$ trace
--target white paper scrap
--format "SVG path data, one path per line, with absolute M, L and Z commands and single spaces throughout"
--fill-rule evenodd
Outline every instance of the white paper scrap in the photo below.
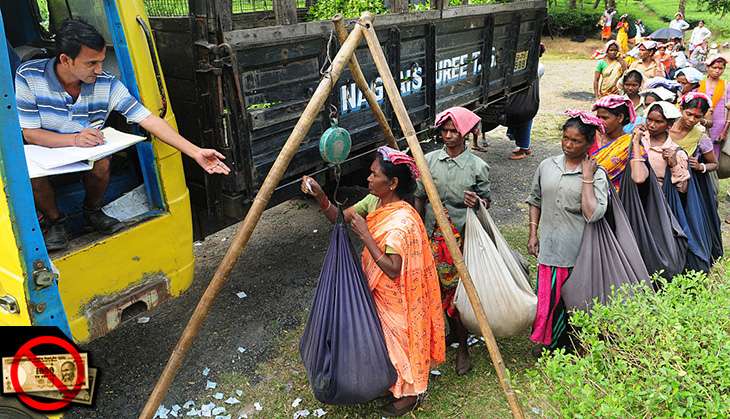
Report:
M 149 322 L 150 321 L 150 317 L 147 317 L 143 316 L 138 318 L 137 321 L 138 324 L 144 324 Z
M 216 407 L 216 408 L 212 410 L 212 414 L 215 415 L 219 415 L 226 412 L 226 408 L 221 406 L 222 407 Z
M 320 408 L 318 408 L 313 412 L 314 416 L 318 417 L 318 418 L 323 416 L 326 415 L 326 411 Z
M 306 410 L 300 410 L 294 413 L 293 419 L 297 419 L 305 417 L 307 417 L 310 415 L 310 411 L 305 409 Z
M 170 415 L 177 418 L 178 416 L 178 412 L 173 410 L 169 412 Z
M 237 293 L 236 294 L 239 299 L 242 299 L 247 297 L 247 294 L 245 292 L 241 291 Z
M 214 394 L 213 397 L 218 400 L 222 400 L 224 396 L 223 393 L 219 392 L 218 392 Z
M 203 369 L 202 374 L 204 376 L 208 376 L 209 372 L 210 372 L 210 368 L 207 367 Z
M 314 228 L 313 233 L 318 233 L 318 231 L 319 230 L 315 229 Z
M 240 403 L 240 402 L 237 398 L 233 397 L 229 397 L 225 402 L 227 404 L 232 405 Z
M 105 214 L 122 221 L 126 221 L 150 211 L 152 208 L 148 200 L 145 185 L 141 185 L 126 193 L 117 199 L 104 206 L 102 210 Z
M 242 353 L 246 352 L 246 348 L 239 346 L 237 350 L 238 350 L 238 352 Z
M 193 408 L 186 412 L 186 416 L 199 416 L 200 414 L 201 413 L 197 410 Z
M 257 411 L 261 411 L 263 409 L 261 404 L 259 402 L 255 402 L 254 405 L 255 410 Z
M 154 416 L 154 418 L 165 419 L 167 419 L 167 414 L 171 411 L 164 406 L 165 405 L 160 405 L 157 410 Z
M 459 347 L 459 343 L 457 342 L 455 342 L 451 344 L 450 347 L 455 349 Z
M 294 408 L 298 407 L 302 401 L 302 399 L 301 398 L 297 398 L 292 402 L 291 406 Z
M 223 416 L 219 415 L 214 418 L 216 419 L 231 419 L 231 415 L 230 414 L 228 415 Z
M 438 370 L 431 370 L 430 373 L 431 375 L 436 376 L 440 376 L 443 374 Z
M 215 389 L 217 387 L 217 383 L 212 381 L 208 380 L 206 385 L 206 389 Z
M 196 403 L 192 400 L 187 400 L 183 406 L 181 406 L 185 409 L 189 409 L 192 408 L 195 404 Z
M 171 410 L 176 412 L 182 409 L 182 407 L 180 405 L 176 404 L 171 407 Z
M 241 397 L 243 393 L 243 391 L 241 390 L 236 390 L 235 392 L 237 396 Z

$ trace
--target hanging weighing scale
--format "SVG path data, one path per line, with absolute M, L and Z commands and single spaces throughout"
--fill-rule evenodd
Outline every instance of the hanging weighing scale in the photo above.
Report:
M 328 129 L 324 131 L 320 138 L 319 147 L 321 157 L 327 162 L 338 165 L 344 162 L 347 158 L 351 149 L 351 135 L 347 130 L 339 126 L 337 118 L 331 117 L 330 119 L 331 125 Z

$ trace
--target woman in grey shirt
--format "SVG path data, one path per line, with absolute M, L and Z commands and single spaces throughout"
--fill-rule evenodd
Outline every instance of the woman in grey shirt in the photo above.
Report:
M 567 111 L 571 116 L 562 127 L 563 136 L 561 143 L 563 154 L 545 159 L 540 164 L 533 179 L 531 192 L 527 200 L 529 207 L 530 229 L 528 245 L 529 253 L 538 258 L 537 288 L 538 302 L 530 340 L 538 344 L 533 352 L 537 357 L 543 348 L 553 349 L 566 343 L 567 315 L 561 296 L 561 289 L 576 262 L 585 224 L 597 221 L 603 217 L 607 207 L 609 183 L 605 171 L 596 169 L 596 162 L 587 154 L 597 131 L 603 129 L 602 120 L 587 112 Z
M 470 110 L 460 107 L 452 107 L 437 115 L 435 123 L 445 147 L 441 149 L 428 153 L 425 158 L 442 202 L 446 208 L 452 224 L 452 230 L 459 241 L 464 230 L 467 208 L 473 208 L 480 203 L 488 208 L 490 195 L 489 166 L 481 158 L 471 153 L 465 145 L 465 137 L 470 133 L 478 134 L 480 118 Z M 424 219 L 426 230 L 429 236 L 439 278 L 442 304 L 449 322 L 449 340 L 459 343 L 456 361 L 456 370 L 459 375 L 467 374 L 471 367 L 467 346 L 467 331 L 460 321 L 459 314 L 453 303 L 455 292 L 459 281 L 459 277 L 452 258 L 446 247 L 442 232 L 436 224 L 433 208 L 428 202 L 422 182 L 419 179 L 415 196 L 415 207 Z

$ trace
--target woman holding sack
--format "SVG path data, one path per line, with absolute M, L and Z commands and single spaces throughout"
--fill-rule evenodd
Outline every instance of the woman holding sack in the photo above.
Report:
M 536 355 L 545 348 L 552 349 L 567 343 L 567 314 L 561 296 L 561 289 L 575 264 L 585 226 L 602 218 L 607 208 L 609 182 L 604 170 L 596 170 L 596 163 L 588 154 L 597 130 L 602 130 L 602 121 L 590 113 L 577 111 L 569 111 L 570 118 L 563 124 L 562 155 L 547 158 L 541 162 L 534 176 L 530 195 L 526 201 L 529 205 L 530 231 L 528 245 L 528 252 L 538 258 L 537 294 L 538 298 L 536 314 L 532 329 L 531 340 L 538 344 L 532 352 Z
M 451 107 L 436 116 L 435 125 L 440 131 L 440 137 L 444 144 L 443 149 L 430 152 L 425 157 L 441 200 L 444 205 L 453 224 L 452 229 L 456 237 L 460 238 L 464 232 L 467 208 L 474 208 L 480 200 L 487 209 L 490 204 L 489 166 L 482 159 L 471 153 L 465 145 L 465 138 L 469 132 L 478 135 L 480 118 L 470 110 L 460 107 Z M 454 298 L 459 278 L 451 256 L 447 248 L 441 231 L 436 222 L 432 206 L 428 202 L 423 184 L 419 180 L 415 196 L 415 206 L 418 212 L 424 216 L 426 230 L 430 238 L 441 286 L 442 307 L 446 311 L 450 332 L 450 339 L 459 344 L 456 360 L 456 370 L 459 375 L 466 374 L 471 368 L 467 342 L 468 334 L 460 319 L 459 314 L 454 305 Z
M 624 126 L 635 122 L 636 116 L 633 103 L 631 99 L 617 95 L 609 95 L 595 102 L 592 109 L 603 123 L 605 133 L 599 131 L 595 142 L 590 149 L 590 153 L 598 165 L 607 171 L 610 180 L 617 191 L 620 189 L 620 183 L 627 166 L 631 164 L 631 176 L 635 183 L 643 183 L 649 175 L 646 165 L 641 162 L 641 158 L 645 153 L 638 139 L 631 134 L 624 132 Z
M 362 266 L 375 302 L 390 359 L 399 376 L 390 391 L 395 400 L 383 407 L 383 416 L 400 416 L 416 408 L 427 388 L 431 366 L 445 360 L 444 327 L 441 309 L 438 279 L 426 232 L 420 217 L 413 207 L 404 200 L 415 188 L 415 181 L 419 174 L 414 159 L 402 152 L 384 146 L 379 148 L 368 178 L 369 196 L 344 211 L 345 220 L 364 243 Z M 314 179 L 305 176 L 302 181 L 302 191 L 316 197 L 326 218 L 335 223 L 339 211 L 332 204 Z
M 677 119 L 681 117 L 681 113 L 674 104 L 660 100 L 648 106 L 646 113 L 646 121 L 645 125 L 637 127 L 642 145 L 647 152 L 647 158 L 660 186 L 666 181 L 665 174 L 667 167 L 671 170 L 671 183 L 675 185 L 678 191 L 682 193 L 686 192 L 690 175 L 688 169 L 689 165 L 687 153 L 677 144 L 673 141 L 669 134 L 669 130 Z
M 681 116 L 676 120 L 669 130 L 669 138 L 690 156 L 688 162 L 690 168 L 699 173 L 708 173 L 716 171 L 718 165 L 716 156 L 713 151 L 713 144 L 702 124 L 704 118 L 710 107 L 709 98 L 705 94 L 697 92 L 690 92 L 681 97 L 680 104 Z

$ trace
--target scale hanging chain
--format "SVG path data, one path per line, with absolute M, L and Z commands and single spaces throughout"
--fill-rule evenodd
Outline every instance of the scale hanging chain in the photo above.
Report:
M 341 177 L 342 173 L 342 169 L 340 164 L 336 164 L 334 167 L 335 183 L 335 188 L 333 194 L 333 198 L 339 210 L 346 204 L 347 200 L 341 201 L 338 200 L 338 193 L 340 185 Z

